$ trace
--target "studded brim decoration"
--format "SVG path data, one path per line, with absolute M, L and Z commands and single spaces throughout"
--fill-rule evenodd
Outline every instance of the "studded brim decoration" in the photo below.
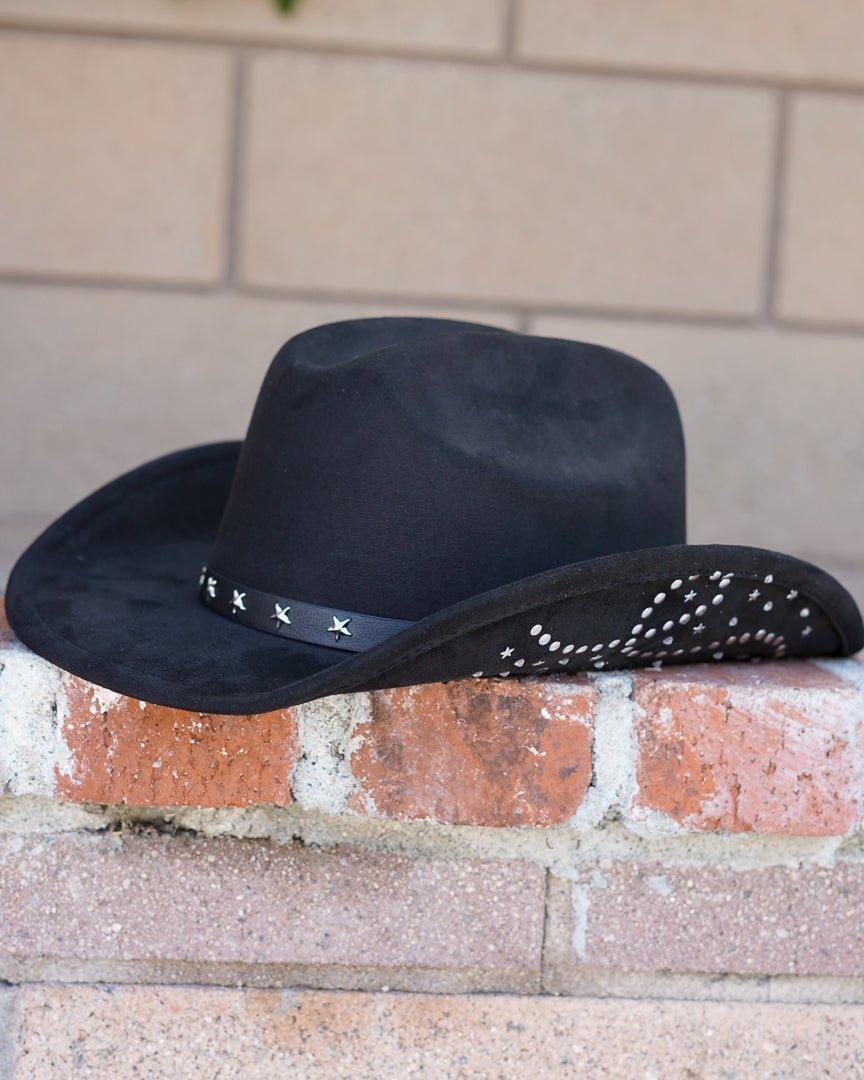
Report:
M 705 574 L 691 574 L 665 582 L 644 607 L 631 613 L 611 640 L 592 641 L 582 628 L 566 627 L 553 618 L 548 626 L 538 621 L 501 650 L 486 668 L 471 673 L 476 679 L 492 673 L 504 677 L 567 669 L 597 671 L 635 666 L 660 667 L 668 663 L 786 657 L 791 646 L 796 654 L 804 653 L 819 616 L 816 602 L 806 600 L 792 582 L 779 582 L 771 572 L 762 577 L 737 575 L 734 571 L 715 570 Z
M 341 649 L 348 652 L 362 652 L 374 647 L 413 624 L 409 621 L 384 618 L 306 602 L 267 592 L 234 581 L 205 565 L 201 569 L 198 581 L 200 598 L 209 609 L 244 625 L 286 639 Z
M 785 555 L 744 547 L 686 545 L 616 554 L 561 567 L 467 599 L 391 633 L 359 652 L 344 647 L 357 637 L 358 615 L 337 606 L 313 605 L 314 640 L 288 636 L 299 614 L 291 593 L 262 601 L 267 630 L 242 622 L 254 609 L 248 588 L 201 569 L 207 562 L 235 469 L 239 442 L 186 450 L 138 468 L 90 496 L 47 529 L 18 561 L 8 586 L 7 607 L 11 623 L 23 642 L 61 667 L 109 689 L 152 703 L 199 712 L 250 713 L 269 711 L 326 695 L 461 678 L 526 677 L 689 663 L 778 661 L 783 657 L 848 654 L 864 647 L 864 628 L 854 602 L 838 582 L 819 568 Z

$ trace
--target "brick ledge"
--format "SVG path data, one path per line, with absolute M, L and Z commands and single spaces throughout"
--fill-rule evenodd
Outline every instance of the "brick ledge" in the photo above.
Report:
M 0 629 L 0 786 L 7 795 L 36 795 L 69 803 L 208 808 L 298 804 L 305 809 L 379 819 L 504 827 L 569 825 L 588 828 L 612 813 L 648 833 L 753 832 L 771 835 L 846 836 L 860 828 L 864 806 L 864 761 L 855 746 L 864 745 L 864 670 L 855 660 L 704 665 L 583 677 L 466 681 L 328 698 L 295 708 L 254 716 L 212 716 L 154 706 L 107 691 L 61 671 L 27 651 L 5 627 Z

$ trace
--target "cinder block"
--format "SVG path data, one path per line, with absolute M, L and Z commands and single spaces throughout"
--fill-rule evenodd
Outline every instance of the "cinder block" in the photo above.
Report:
M 694 865 L 610 860 L 584 867 L 573 882 L 553 877 L 550 887 L 544 969 L 544 987 L 551 992 L 581 992 L 591 972 L 656 972 L 736 976 L 832 976 L 860 978 L 864 970 L 864 936 L 860 916 L 860 897 L 864 881 L 863 868 L 851 862 L 829 866 L 780 866 L 736 870 L 718 864 Z
M 864 325 L 864 307 L 861 300 L 864 283 L 864 210 L 860 197 L 860 178 L 864 169 L 864 102 L 852 96 L 796 94 L 791 103 L 782 222 L 783 226 L 778 303 L 780 315 L 793 319 L 816 322 Z
M 0 836 L 0 926 L 0 978 L 87 978 L 128 982 L 172 981 L 287 986 L 300 984 L 336 987 L 534 991 L 538 990 L 544 907 L 544 871 L 526 863 L 408 857 L 340 849 L 326 851 L 250 840 L 80 833 L 49 836 Z
M 358 812 L 400 820 L 420 819 L 456 824 L 503 826 L 564 824 L 578 809 L 591 779 L 591 746 L 596 692 L 592 684 L 575 680 L 564 681 L 536 679 L 517 682 L 501 680 L 470 680 L 378 692 L 370 696 L 370 720 L 356 727 L 353 734 L 360 741 L 351 758 L 351 770 L 360 787 L 349 803 Z
M 226 1072 L 250 1080 L 270 1080 L 274 1077 L 395 1080 L 426 1074 L 445 1077 L 532 1077 L 545 1080 L 566 1076 L 687 1078 L 780 1077 L 792 1080 L 858 1076 L 864 1053 L 862 1007 L 838 1005 L 772 1005 L 522 997 L 504 995 L 462 996 L 218 990 L 195 987 L 74 987 L 34 986 L 23 988 L 22 1042 L 30 1079 L 41 1080 L 81 1070 L 94 1080 L 129 1080 L 142 1076 L 142 1061 L 149 1075 L 191 1080 Z
M 202 283 L 215 281 L 223 271 L 228 155 L 227 145 L 231 66 L 223 51 L 139 43 L 59 39 L 13 33 L 0 36 L 0 139 L 5 153 L 0 179 L 0 270 L 31 275 L 54 275 Z
M 598 342 L 632 353 L 659 371 L 669 382 L 681 407 L 688 452 L 688 532 L 691 541 L 753 544 L 852 569 L 862 564 L 860 539 L 864 532 L 864 441 L 861 437 L 860 413 L 864 382 L 860 339 L 853 335 L 796 333 L 768 328 L 750 329 L 540 316 L 532 321 L 532 332 Z
M 864 82 L 864 54 L 858 45 L 864 30 L 864 13 L 859 5 L 842 0 L 823 0 L 816 9 L 808 0 L 727 0 L 722 4 L 695 4 L 674 0 L 583 0 L 518 0 L 518 55 L 543 62 L 693 74 L 745 79 L 860 85 Z
M 279 42 L 357 48 L 405 49 L 412 52 L 443 51 L 468 55 L 489 55 L 500 47 L 503 37 L 503 12 L 500 0 L 438 0 L 434 5 L 418 0 L 323 0 L 298 4 L 290 16 L 280 15 L 273 0 L 149 0 L 77 0 L 73 5 L 64 0 L 0 0 L 0 25 L 93 29 L 162 34 L 241 41 Z
M 508 69 L 270 53 L 254 58 L 249 83 L 250 124 L 243 180 L 242 274 L 249 285 L 471 298 L 534 304 L 590 304 L 621 308 L 750 314 L 759 307 L 774 106 L 770 93 L 752 90 L 575 77 Z

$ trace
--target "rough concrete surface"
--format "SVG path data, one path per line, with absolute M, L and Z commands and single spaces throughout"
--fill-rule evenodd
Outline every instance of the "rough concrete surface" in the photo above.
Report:
M 580 986 L 583 969 L 634 972 L 700 973 L 717 976 L 821 976 L 860 979 L 864 974 L 864 934 L 861 923 L 861 896 L 864 891 L 864 868 L 855 864 L 838 864 L 832 867 L 772 868 L 731 872 L 723 867 L 676 867 L 658 863 L 630 863 L 603 861 L 593 867 L 586 866 L 575 882 L 550 881 L 547 911 L 546 986 L 555 991 L 571 991 Z
M 29 986 L 22 991 L 21 1061 L 16 1078 L 32 1080 L 81 1075 L 93 1080 L 137 1080 L 170 1076 L 176 1080 L 241 1076 L 246 1080 L 317 1077 L 329 1080 L 402 1080 L 407 1077 L 445 1077 L 451 1080 L 502 1080 L 584 1077 L 629 1080 L 806 1080 L 859 1077 L 864 1069 L 864 1009 L 855 1006 L 737 1005 L 713 1002 L 647 1002 L 542 998 L 217 990 L 185 987 L 153 988 Z
M 238 979 L 264 985 L 306 984 L 365 988 L 386 985 L 410 989 L 535 991 L 539 989 L 545 882 L 542 869 L 520 862 L 426 859 L 348 850 L 317 851 L 302 845 L 158 835 L 85 835 L 68 833 L 55 836 L 0 836 L 0 976 L 16 980 L 51 977 L 154 981 L 230 982 Z
M 0 1080 L 10 1080 L 14 1075 L 14 1066 L 17 1048 L 17 1021 L 16 1008 L 18 997 L 18 993 L 16 989 L 0 986 Z

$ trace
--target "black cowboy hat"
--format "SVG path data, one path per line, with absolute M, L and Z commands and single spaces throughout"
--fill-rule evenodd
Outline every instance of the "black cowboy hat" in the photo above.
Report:
M 194 447 L 145 464 L 89 496 L 48 528 L 19 559 L 7 587 L 8 618 L 21 639 L 36 652 L 74 673 L 119 692 L 163 705 L 222 714 L 265 711 L 332 694 L 467 677 L 606 670 L 663 663 L 851 653 L 864 645 L 862 618 L 849 594 L 826 572 L 787 555 L 746 547 L 685 545 L 684 444 L 677 409 L 669 388 L 654 371 L 626 355 L 599 346 L 527 336 L 457 321 L 399 318 L 347 321 L 310 330 L 286 343 L 268 370 L 245 441 Z

